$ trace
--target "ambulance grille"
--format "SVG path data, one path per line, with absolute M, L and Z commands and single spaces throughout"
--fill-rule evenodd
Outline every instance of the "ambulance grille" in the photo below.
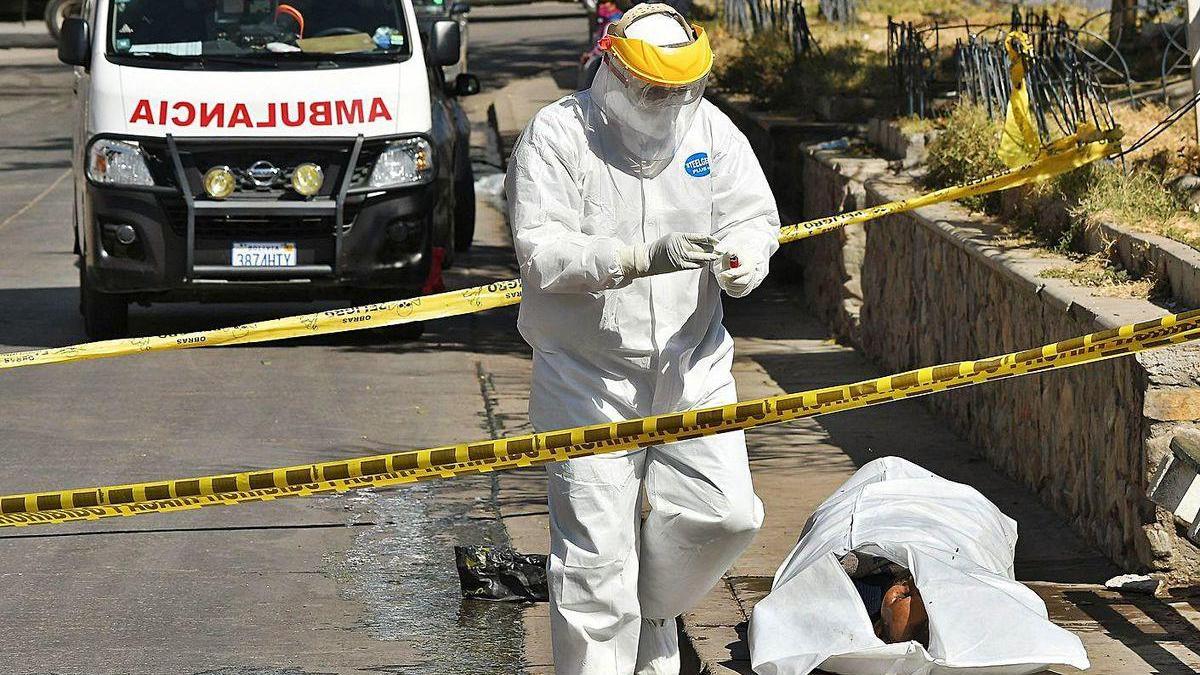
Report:
M 321 167 L 325 176 L 324 186 L 318 196 L 329 198 L 335 197 L 348 167 L 354 144 L 351 140 L 291 140 L 231 139 L 213 140 L 177 139 L 176 144 L 189 188 L 194 196 L 201 196 L 203 174 L 216 166 L 230 167 L 239 177 L 240 187 L 230 199 L 295 198 L 285 179 L 295 167 L 303 163 L 314 163 Z M 172 158 L 164 140 L 150 139 L 142 142 L 151 170 L 159 184 L 175 186 L 177 182 Z M 350 188 L 366 188 L 376 161 L 388 143 L 386 139 L 364 141 L 351 177 Z M 280 179 L 270 186 L 256 188 L 245 176 L 250 168 L 262 162 L 280 170 Z
M 256 241 L 260 240 L 321 238 L 334 236 L 334 219 L 327 217 L 209 217 L 197 216 L 195 230 L 197 239 L 222 239 Z

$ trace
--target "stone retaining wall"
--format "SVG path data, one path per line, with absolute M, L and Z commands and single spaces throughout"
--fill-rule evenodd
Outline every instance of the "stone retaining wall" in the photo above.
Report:
M 829 326 L 835 336 L 855 346 L 860 346 L 861 337 L 860 316 L 862 305 L 861 273 L 866 242 L 865 228 L 850 227 L 788 245 L 781 251 L 795 264 L 803 283 L 804 296 L 810 309 Z M 788 220 L 803 220 L 811 218 L 813 213 L 834 214 L 860 209 L 865 206 L 864 182 L 886 175 L 888 162 L 875 158 L 843 158 L 835 151 L 814 151 L 806 158 L 801 182 L 803 186 L 803 204 L 798 218 Z
M 942 204 L 790 246 L 786 255 L 799 265 L 811 309 L 889 372 L 1010 352 L 1158 316 L 1168 311 L 1145 300 L 1098 297 L 1063 280 L 1039 278 L 1040 271 L 1068 263 L 1060 256 L 1007 245 L 999 226 L 954 204 Z M 1200 347 L 1186 346 L 927 397 L 928 404 L 984 453 L 989 462 L 1026 484 L 1114 561 L 1129 569 L 1167 571 L 1175 583 L 1200 581 L 1200 555 L 1167 512 L 1147 499 L 1150 476 L 1166 456 L 1169 438 L 1180 426 L 1192 426 L 1200 413 Z M 801 215 L 806 219 L 911 196 L 916 190 L 909 177 L 888 172 L 886 161 L 824 151 L 809 151 L 803 165 Z M 1181 287 L 1200 277 L 1194 269 L 1177 270 L 1171 287 Z
M 1150 476 L 1162 460 L 1173 429 L 1195 417 L 1200 347 L 1186 346 L 929 397 L 927 403 L 1009 475 L 1022 481 L 1116 562 L 1130 569 L 1169 571 L 1178 582 L 1198 577 L 1196 549 L 1178 534 L 1171 515 L 1147 499 Z M 1038 277 L 1040 271 L 1066 263 L 1061 257 L 996 245 L 999 228 L 955 205 L 939 205 L 908 214 L 889 217 L 868 225 L 863 271 L 862 349 L 889 371 L 1010 352 L 1159 316 L 1166 311 L 1143 300 L 1096 297 L 1066 281 Z M 913 194 L 912 186 L 876 184 L 867 187 L 868 204 L 879 204 Z

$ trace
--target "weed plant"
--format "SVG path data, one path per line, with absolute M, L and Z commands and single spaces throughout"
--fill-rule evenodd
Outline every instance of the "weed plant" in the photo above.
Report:
M 940 125 L 942 129 L 929 147 L 925 183 L 927 187 L 937 189 L 958 185 L 993 174 L 1005 168 L 996 153 L 999 146 L 1001 126 L 991 119 L 982 107 L 971 104 L 962 104 L 952 108 Z M 1000 204 L 999 194 L 993 193 L 968 198 L 961 201 L 969 208 L 975 211 L 999 212 Z

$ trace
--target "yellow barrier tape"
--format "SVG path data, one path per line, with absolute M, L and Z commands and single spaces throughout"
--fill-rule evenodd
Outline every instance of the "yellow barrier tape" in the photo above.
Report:
M 521 301 L 521 281 L 507 280 L 460 290 L 390 302 L 288 317 L 213 330 L 148 337 L 119 339 L 54 348 L 0 354 L 0 370 L 180 349 L 245 344 L 390 326 L 445 318 L 517 304 Z M 1101 132 L 1090 126 L 1071 137 L 1057 141 L 1047 156 L 1018 169 L 1007 171 L 963 185 L 942 189 L 915 197 L 781 228 L 779 242 L 786 244 L 848 226 L 938 203 L 1010 188 L 1047 179 L 1119 151 L 1120 130 Z
M 0 354 L 0 370 L 33 365 L 42 365 L 191 348 L 236 345 L 383 327 L 455 316 L 516 304 L 521 301 L 521 284 L 519 280 L 507 280 L 461 290 L 389 302 L 287 317 L 213 330 L 145 337 L 117 339 L 62 347 Z
M 832 231 L 853 224 L 865 222 L 935 204 L 1003 190 L 1043 181 L 1111 155 L 1119 150 L 1120 128 L 1101 132 L 1087 123 L 1076 135 L 1055 141 L 1047 155 L 1019 168 L 1005 171 L 961 185 L 941 189 L 910 198 L 781 228 L 780 243 L 785 244 Z
M 1038 156 L 1041 149 L 1040 139 L 1031 109 L 1029 95 L 1025 81 L 1026 61 L 1034 58 L 1031 44 L 1027 35 L 1019 31 L 1012 31 L 1006 37 L 1004 42 L 1010 63 L 1010 93 L 1006 110 L 1006 117 L 997 154 L 1007 167 L 1013 168 L 1028 163 Z
M 1104 360 L 1200 338 L 1199 310 L 1103 331 L 1033 349 L 980 360 L 952 363 L 856 383 L 741 402 L 729 405 L 590 426 L 413 451 L 223 475 L 0 497 L 0 527 L 63 523 L 111 517 L 188 510 L 205 507 L 345 491 L 367 487 L 384 488 L 422 481 L 537 465 L 752 428 L 895 401 L 971 385 Z

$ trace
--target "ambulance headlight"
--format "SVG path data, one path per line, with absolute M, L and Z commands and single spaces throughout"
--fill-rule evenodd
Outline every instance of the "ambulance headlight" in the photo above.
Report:
M 140 147 L 136 142 L 101 139 L 92 144 L 89 151 L 87 173 L 90 181 L 101 184 L 128 186 L 151 186 L 155 184 Z
M 202 181 L 204 192 L 214 199 L 223 200 L 233 194 L 237 186 L 237 179 L 230 169 L 224 166 L 217 166 L 209 169 L 204 175 Z
M 432 150 L 429 143 L 424 138 L 410 138 L 391 142 L 377 159 L 370 178 L 370 188 L 385 188 L 424 183 L 433 177 L 433 165 Z
M 291 182 L 293 190 L 302 196 L 309 197 L 316 195 L 323 185 L 324 177 L 322 169 L 318 165 L 311 163 L 303 163 L 296 167 L 292 173 Z

